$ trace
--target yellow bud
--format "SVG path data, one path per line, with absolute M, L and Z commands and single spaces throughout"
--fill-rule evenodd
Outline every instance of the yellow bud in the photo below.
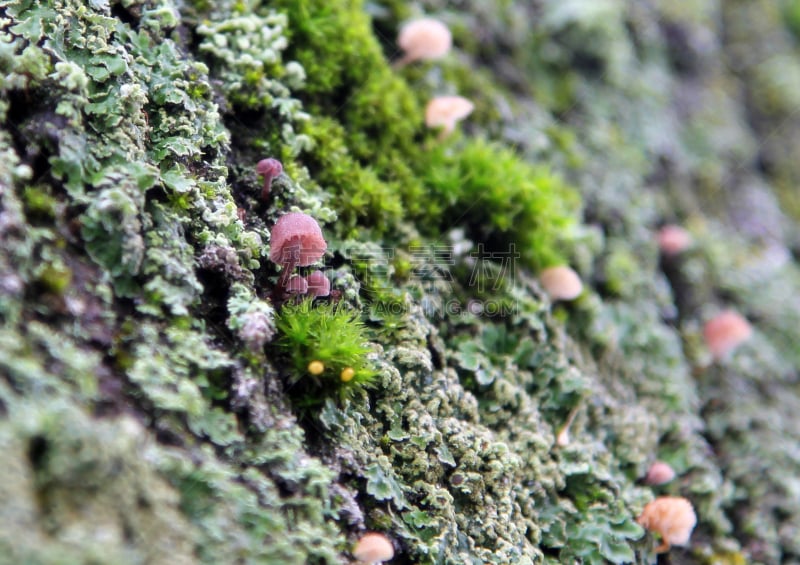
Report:
M 307 369 L 310 374 L 315 375 L 319 375 L 323 373 L 325 369 L 324 364 L 320 361 L 317 360 L 310 362 Z
M 355 374 L 355 373 L 354 369 L 350 367 L 347 367 L 341 371 L 340 377 L 343 382 L 348 382 L 354 378 Z

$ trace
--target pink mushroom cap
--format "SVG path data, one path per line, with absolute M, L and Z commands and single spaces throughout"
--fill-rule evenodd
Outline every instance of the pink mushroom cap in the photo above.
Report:
M 266 177 L 272 178 L 282 173 L 283 169 L 281 162 L 279 160 L 272 158 L 261 159 L 257 164 L 256 169 L 257 173 Z
M 666 255 L 676 255 L 686 250 L 692 243 L 692 238 L 689 232 L 685 229 L 676 225 L 665 225 L 659 231 L 657 235 L 657 239 L 660 250 Z
M 655 461 L 649 468 L 645 478 L 646 484 L 655 486 L 665 484 L 671 481 L 675 478 L 676 474 L 670 465 L 662 461 Z
M 455 128 L 455 124 L 468 116 L 474 110 L 474 106 L 472 102 L 465 98 L 460 96 L 440 96 L 430 100 L 425 109 L 425 120 L 426 126 L 431 128 L 438 127 L 443 127 L 443 133 L 451 133 Z
M 732 310 L 725 310 L 707 322 L 704 327 L 703 333 L 706 344 L 715 359 L 721 359 L 730 353 L 749 338 L 752 334 L 752 328 L 748 321 L 738 313 Z
M 354 548 L 352 553 L 359 562 L 367 564 L 376 564 L 394 558 L 394 548 L 392 543 L 386 535 L 374 532 L 370 532 L 365 534 L 359 539 Z
M 298 294 L 303 295 L 308 293 L 309 287 L 307 280 L 303 277 L 299 276 L 293 276 L 288 282 L 285 289 L 287 293 L 294 294 Z
M 433 18 L 422 18 L 409 22 L 402 26 L 398 36 L 398 44 L 405 53 L 404 62 L 409 62 L 417 60 L 429 60 L 441 58 L 448 53 L 452 45 L 452 36 L 446 25 L 440 21 Z
M 583 285 L 579 276 L 573 269 L 565 265 L 548 268 L 542 271 L 539 278 L 547 294 L 554 300 L 572 300 L 578 297 L 582 293 Z
M 306 279 L 308 284 L 308 292 L 317 297 L 321 297 L 328 296 L 330 293 L 331 284 L 329 280 L 322 271 L 317 270 L 309 274 Z
M 284 266 L 308 266 L 320 260 L 327 248 L 327 243 L 324 238 L 320 227 L 316 220 L 307 214 L 294 212 L 283 215 L 271 230 L 271 241 L 270 260 Z

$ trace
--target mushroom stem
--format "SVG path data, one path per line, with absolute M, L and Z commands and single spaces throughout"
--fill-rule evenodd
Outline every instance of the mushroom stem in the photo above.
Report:
M 264 177 L 264 182 L 261 193 L 262 200 L 267 200 L 270 194 L 272 181 L 283 172 L 283 166 L 279 160 L 272 158 L 266 158 L 259 161 L 256 167 L 256 172 Z
M 391 66 L 393 70 L 398 70 L 402 68 L 414 60 L 414 58 L 409 54 L 405 54 L 400 58 L 394 61 Z
M 654 553 L 658 554 L 663 553 L 669 551 L 669 550 L 671 546 L 669 542 L 663 534 L 659 534 L 662 536 L 662 543 L 654 549 Z
M 440 142 L 444 141 L 455 129 L 455 124 L 447 124 L 441 128 L 440 132 L 437 137 L 437 141 Z
M 568 416 L 566 421 L 557 434 L 556 443 L 559 446 L 565 446 L 570 443 L 569 434 L 569 430 L 576 416 L 581 404 L 579 403 L 571 410 Z
M 289 280 L 297 264 L 297 260 L 291 260 L 284 265 L 284 269 L 281 274 L 278 281 L 277 288 L 283 291 L 287 286 Z
M 264 174 L 264 182 L 261 193 L 261 200 L 267 200 L 269 196 L 271 189 L 271 185 L 276 175 L 268 174 Z

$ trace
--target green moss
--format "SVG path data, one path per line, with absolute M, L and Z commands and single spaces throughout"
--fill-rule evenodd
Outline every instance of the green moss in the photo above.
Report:
M 799 41 L 800 39 L 800 6 L 796 3 L 789 0 L 784 0 L 783 4 L 784 18 L 787 26 Z
M 289 382 L 312 381 L 322 391 L 338 390 L 343 397 L 352 394 L 355 389 L 370 384 L 376 373 L 369 359 L 370 350 L 364 324 L 360 319 L 360 312 L 351 310 L 345 303 L 325 303 L 315 306 L 312 300 L 306 300 L 296 305 L 284 305 L 276 321 L 276 325 L 281 335 L 277 343 L 288 355 L 294 368 Z M 316 361 L 322 363 L 325 371 L 319 375 L 312 375 L 309 371 L 309 364 Z M 341 378 L 342 371 L 350 368 L 354 374 L 347 380 Z
M 57 203 L 56 199 L 45 191 L 40 188 L 31 186 L 27 186 L 24 191 L 22 196 L 25 203 L 27 213 L 33 218 L 51 219 L 55 216 Z
M 320 0 L 304 0 L 300 2 L 276 2 L 287 13 L 292 47 L 286 52 L 306 69 L 307 80 L 302 90 L 302 98 L 310 114 L 329 118 L 313 118 L 305 131 L 314 141 L 315 148 L 308 155 L 310 169 L 325 189 L 335 193 L 334 205 L 343 211 L 342 219 L 351 230 L 355 224 L 376 227 L 378 235 L 395 228 L 406 212 L 420 209 L 423 189 L 412 173 L 414 160 L 420 155 L 419 143 L 422 121 L 421 105 L 411 87 L 392 71 L 372 31 L 370 19 L 363 10 L 362 1 L 324 2 Z
M 337 210 L 339 220 L 334 228 L 343 240 L 357 234 L 359 226 L 375 227 L 376 235 L 387 232 L 396 227 L 405 215 L 403 202 L 398 184 L 381 179 L 374 169 L 361 165 L 354 157 L 346 144 L 344 127 L 335 120 L 320 118 L 309 125 L 305 132 L 312 140 L 316 149 L 311 160 L 310 166 L 322 188 L 333 195 L 331 203 Z
M 735 212 L 744 187 L 764 196 L 780 183 L 787 195 L 798 179 L 793 89 L 796 43 L 785 7 L 771 2 L 464 1 L 334 1 L 104 2 L 4 0 L 0 48 L 0 238 L 0 442 L 8 460 L 1 473 L 0 552 L 19 562 L 181 562 L 338 563 L 363 529 L 388 531 L 405 561 L 419 563 L 644 562 L 649 541 L 631 520 L 655 491 L 635 483 L 656 455 L 671 462 L 681 478 L 660 491 L 690 496 L 700 519 L 691 552 L 674 553 L 673 560 L 797 561 L 796 460 L 797 266 L 789 250 L 797 230 L 778 213 Z M 331 244 L 332 278 L 341 304 L 289 304 L 277 317 L 267 296 L 275 274 L 262 262 L 274 217 L 293 206 L 313 213 L 342 244 Z M 391 70 L 397 24 L 424 12 L 444 19 L 454 32 L 455 50 L 444 60 Z M 724 363 L 706 366 L 701 334 L 702 304 L 739 306 L 757 326 L 753 340 Z M 448 92 L 473 97 L 477 111 L 452 139 L 437 144 L 422 124 L 422 109 L 431 95 Z M 528 270 L 567 260 L 587 276 L 584 296 L 554 313 Z M 710 226 L 690 255 L 659 265 L 653 228 L 682 217 Z M 487 289 L 502 264 L 493 258 L 471 287 L 472 250 L 507 252 L 513 243 L 523 257 L 515 281 Z M 452 281 L 421 277 L 412 248 L 442 244 L 453 245 Z M 267 154 L 286 161 L 271 200 L 263 203 L 253 165 Z M 438 315 L 437 307 L 452 299 L 514 305 L 501 319 L 462 311 Z M 312 439 L 295 423 L 305 403 L 321 405 Z M 555 434 L 575 408 L 569 446 L 554 446 Z M 379 263 L 349 255 L 348 249 L 395 254 Z M 346 303 L 370 306 L 369 331 Z M 307 374 L 308 362 L 323 359 L 328 371 L 316 379 Z M 341 368 L 361 363 L 351 386 L 341 384 Z M 580 211 L 592 225 L 593 240 L 581 235 Z M 281 319 L 280 344 L 269 343 Z
M 72 280 L 72 272 L 68 267 L 62 264 L 52 263 L 45 266 L 40 270 L 38 280 L 44 287 L 48 291 L 58 295 L 62 294 L 69 286 Z
M 508 252 L 513 244 L 526 264 L 538 268 L 546 267 L 565 261 L 565 249 L 577 228 L 578 196 L 560 177 L 545 166 L 533 166 L 524 162 L 511 150 L 486 140 L 467 140 L 454 151 L 445 146 L 432 147 L 429 167 L 421 173 L 430 191 L 426 223 L 444 229 L 459 225 L 467 225 L 471 239 L 489 242 L 489 251 Z

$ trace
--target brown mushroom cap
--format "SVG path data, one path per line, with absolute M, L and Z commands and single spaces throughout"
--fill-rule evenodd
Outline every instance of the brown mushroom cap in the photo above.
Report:
M 313 217 L 303 213 L 292 212 L 285 215 L 280 218 L 272 229 L 271 234 L 271 241 L 270 260 L 284 266 L 306 266 L 315 263 L 322 257 L 327 248 L 327 244 L 323 236 L 319 225 Z
M 322 271 L 317 270 L 309 274 L 306 279 L 308 284 L 308 292 L 317 297 L 321 297 L 328 296 L 330 293 L 331 284 L 329 280 Z
M 428 127 L 444 127 L 446 133 L 453 130 L 457 122 L 467 117 L 474 109 L 473 103 L 467 99 L 460 96 L 441 96 L 431 99 L 426 107 L 425 114 L 425 122 Z
M 432 18 L 422 18 L 408 22 L 402 26 L 398 36 L 398 44 L 405 53 L 404 61 L 409 62 L 417 60 L 429 60 L 441 58 L 448 53 L 452 45 L 452 36 L 447 26 L 440 21 Z
M 354 548 L 352 553 L 357 560 L 363 563 L 372 564 L 386 561 L 394 557 L 394 548 L 388 537 L 380 533 L 371 532 L 365 534 L 359 539 Z
M 578 297 L 581 293 L 583 289 L 583 285 L 579 276 L 574 270 L 567 266 L 562 265 L 548 268 L 542 271 L 539 278 L 547 294 L 554 300 L 572 300 Z

